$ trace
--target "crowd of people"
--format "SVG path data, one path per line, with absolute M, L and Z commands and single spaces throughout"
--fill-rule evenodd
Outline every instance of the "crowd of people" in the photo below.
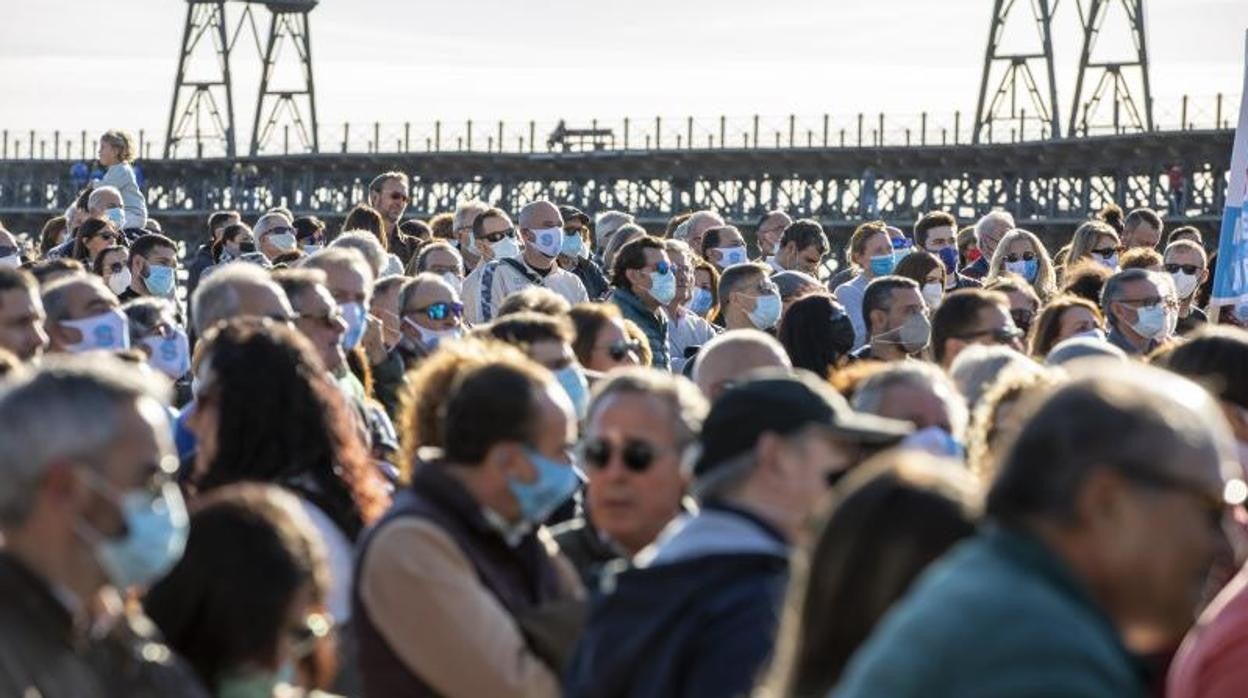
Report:
M 587 212 L 542 199 L 510 211 L 475 199 L 424 220 L 407 216 L 411 182 L 401 171 L 380 173 L 341 225 L 274 207 L 248 224 L 238 211 L 214 211 L 185 250 L 152 219 L 134 175 L 130 138 L 112 130 L 99 139 L 103 175 L 35 237 L 0 232 L 0 696 L 574 696 L 1160 696 L 1218 698 L 1241 695 L 1248 679 L 1248 336 L 1241 307 L 1208 307 L 1212 259 L 1199 230 L 1146 210 L 1107 209 L 1081 224 L 1057 251 L 998 209 L 963 227 L 951 213 L 933 210 L 906 227 L 864 220 L 849 237 L 841 260 L 820 223 L 777 210 L 739 227 L 710 209 L 683 213 L 658 226 L 621 211 Z

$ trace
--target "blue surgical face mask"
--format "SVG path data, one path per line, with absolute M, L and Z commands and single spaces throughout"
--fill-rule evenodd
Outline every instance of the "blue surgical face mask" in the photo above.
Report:
M 107 538 L 85 523 L 80 525 L 84 536 L 93 545 L 96 559 L 113 586 L 120 589 L 151 584 L 171 569 L 180 558 L 184 549 L 189 528 L 189 521 L 184 502 L 176 484 L 170 482 L 163 485 L 158 493 L 142 490 L 132 490 L 119 495 L 94 472 L 83 470 L 88 475 L 84 479 L 88 486 L 113 500 L 120 510 L 126 532 L 119 538 Z
M 959 260 L 957 249 L 951 246 L 940 248 L 938 256 L 945 267 L 946 275 L 951 275 L 956 272 Z
M 104 217 L 114 225 L 119 230 L 124 229 L 125 217 L 125 213 L 123 208 L 115 207 L 104 210 Z
M 1151 339 L 1159 339 L 1166 333 L 1168 321 L 1164 306 L 1160 304 L 1137 308 L 1137 319 L 1131 328 L 1141 336 Z
M 560 254 L 573 258 L 578 258 L 583 256 L 584 248 L 584 242 L 579 234 L 564 234 Z
M 1032 259 L 1030 260 L 1021 260 L 1017 262 L 1006 262 L 1005 267 L 1006 271 L 1020 275 L 1029 283 L 1034 283 L 1038 272 L 1038 260 Z
M 323 249 L 323 246 L 318 244 L 307 244 L 302 247 L 304 254 L 308 256 L 311 256 L 317 253 Z
M 649 291 L 650 296 L 661 305 L 666 305 L 672 301 L 676 295 L 676 282 L 675 275 L 670 270 L 666 273 L 661 275 L 658 271 L 650 272 L 651 287 Z
M 144 278 L 144 283 L 149 291 L 154 295 L 162 297 L 171 297 L 176 287 L 176 273 L 173 267 L 158 265 L 149 265 L 147 274 Z
M 341 344 L 344 350 L 349 351 L 354 349 L 360 344 L 367 326 L 367 314 L 362 305 L 357 302 L 340 304 L 339 308 L 343 314 L 347 327 L 342 337 Z
M 869 265 L 873 277 L 878 277 L 891 274 L 896 265 L 896 257 L 891 252 L 890 254 L 871 257 Z
M 189 371 L 190 367 L 189 340 L 186 332 L 180 329 L 175 329 L 168 337 L 154 336 L 144 338 L 139 341 L 148 347 L 151 353 L 148 361 L 150 365 L 163 373 L 173 380 L 179 379 Z
M 544 523 L 548 517 L 574 494 L 579 486 L 580 482 L 571 466 L 548 458 L 532 449 L 526 448 L 525 453 L 536 471 L 536 478 L 531 482 L 522 482 L 512 478 L 508 478 L 508 487 L 520 507 L 522 519 L 536 526 Z
M 589 398 L 589 390 L 588 383 L 580 367 L 575 364 L 571 364 L 555 372 L 555 376 L 561 386 L 572 402 L 578 420 L 584 417 L 588 406 Z
M 704 315 L 709 311 L 713 304 L 714 300 L 713 295 L 709 289 L 700 287 L 696 287 L 693 293 L 690 301 L 687 307 L 692 312 L 698 315 Z
M 905 437 L 900 444 L 902 448 L 910 448 L 923 451 L 935 456 L 960 460 L 965 457 L 965 450 L 961 443 L 949 432 L 938 426 L 931 426 L 915 432 Z
M 78 329 L 83 338 L 77 343 L 67 347 L 66 350 L 72 353 L 78 353 L 95 350 L 114 351 L 129 349 L 128 321 L 124 313 L 118 308 L 94 316 L 78 320 L 70 320 L 60 321 L 61 325 Z
M 756 297 L 754 309 L 747 313 L 751 322 L 759 330 L 766 330 L 772 328 L 779 322 L 782 312 L 782 304 L 780 296 L 775 294 L 769 294 Z

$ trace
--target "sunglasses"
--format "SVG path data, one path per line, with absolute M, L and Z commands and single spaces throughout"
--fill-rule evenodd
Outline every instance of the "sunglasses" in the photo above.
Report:
M 1164 265 L 1165 271 L 1172 274 L 1181 272 L 1188 275 L 1195 275 L 1200 271 L 1204 269 L 1204 267 L 1198 265 L 1169 263 Z M 0 250 L 1 254 L 4 250 Z
M 323 326 L 328 329 L 337 329 L 344 320 L 344 316 L 342 312 L 339 308 L 335 307 L 323 314 L 311 314 L 301 313 L 297 314 L 298 318 L 315 322 Z
M 1011 310 L 1010 314 L 1015 324 L 1021 327 L 1030 325 L 1033 319 L 1034 315 L 1033 311 L 1018 309 L 1016 310 Z
M 491 244 L 499 242 L 507 237 L 515 237 L 515 231 L 514 227 L 499 232 L 481 235 L 478 239 L 483 240 Z
M 444 302 L 437 302 L 423 308 L 417 308 L 409 311 L 404 314 L 412 314 L 423 313 L 431 320 L 443 320 L 449 317 L 462 317 L 464 307 L 462 303 Z
M 644 441 L 635 439 L 626 439 L 623 445 L 618 448 L 607 440 L 599 438 L 586 441 L 581 448 L 581 462 L 600 470 L 605 469 L 613 458 L 614 454 L 618 453 L 624 465 L 630 472 L 637 473 L 645 472 L 658 456 L 659 450 L 654 446 Z
M 1008 254 L 1004 256 L 1005 261 L 1012 263 L 1016 263 L 1021 260 L 1024 261 L 1032 261 L 1036 259 L 1035 253 L 1031 251 L 1028 251 L 1021 254 L 1013 253 Z
M 955 338 L 967 341 L 985 336 L 990 335 L 996 344 L 1009 344 L 1024 337 L 1024 333 L 1016 327 L 1004 327 L 1002 328 L 995 328 L 961 335 Z
M 401 201 L 405 202 L 409 201 L 409 197 L 405 194 L 400 192 L 389 192 L 389 199 L 393 201 Z
M 1116 247 L 1108 247 L 1089 250 L 1091 253 L 1096 254 L 1106 259 L 1107 259 L 1123 250 L 1124 248 L 1120 246 Z
M 630 354 L 635 357 L 640 356 L 641 350 L 641 342 L 638 340 L 619 340 L 608 345 L 606 350 L 610 358 L 615 361 L 624 361 Z
M 108 264 L 105 268 L 110 274 L 114 274 L 119 273 L 125 268 L 125 264 L 122 262 L 115 262 Z
M 655 267 L 655 271 L 661 275 L 666 275 L 672 268 L 669 262 L 665 261 L 659 261 Z

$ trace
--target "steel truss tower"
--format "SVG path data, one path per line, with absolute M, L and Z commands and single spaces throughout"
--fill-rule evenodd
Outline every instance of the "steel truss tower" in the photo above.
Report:
M 1068 132 L 1071 137 L 1108 132 L 1153 131 L 1152 102 L 1144 18 L 1144 0 L 1090 0 L 1085 12 L 1082 0 L 1077 0 L 1084 36 L 1080 62 L 1072 104 Z M 1093 54 L 1098 36 L 1102 31 L 1112 5 L 1120 7 L 1131 36 L 1134 49 L 1132 58 L 1117 61 L 1093 60 Z M 1085 84 L 1096 78 L 1095 85 L 1085 98 Z
M 1008 18 L 1017 5 L 1016 0 L 995 0 L 978 101 L 973 137 L 975 144 L 988 139 L 996 123 L 1005 129 L 1013 128 L 1021 140 L 1028 122 L 1037 122 L 1037 131 L 1048 138 L 1060 135 L 1052 41 L 1052 19 L 1055 2 L 1048 0 L 1030 0 L 1031 10 L 1038 32 L 1039 48 L 1027 53 L 1002 53 L 1002 43 Z M 990 77 L 996 64 L 1006 65 L 995 90 L 989 95 Z M 1042 62 L 1044 89 L 1039 84 L 1032 66 Z
M 280 125 L 293 126 L 302 151 L 315 153 L 319 151 L 319 143 L 308 19 L 308 13 L 315 2 L 307 3 L 270 3 L 271 16 L 267 41 L 263 59 L 263 69 L 253 125 L 250 153 L 254 157 L 271 141 Z M 293 89 L 277 90 L 273 88 L 273 74 L 278 67 L 283 47 L 288 43 L 292 45 L 299 61 L 302 84 Z M 260 120 L 267 109 L 263 124 Z

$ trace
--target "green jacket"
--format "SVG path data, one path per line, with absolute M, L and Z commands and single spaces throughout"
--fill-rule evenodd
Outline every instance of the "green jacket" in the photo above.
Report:
M 917 580 L 912 591 L 895 606 L 851 660 L 834 694 L 838 698 L 915 696 L 973 698 L 998 697 L 1128 698 L 1145 694 L 1140 664 L 1122 645 L 1116 630 L 1061 560 L 1030 534 L 990 525 L 969 541 L 963 543 Z
M 663 310 L 650 311 L 635 293 L 617 287 L 611 291 L 611 300 L 620 310 L 624 318 L 632 321 L 641 327 L 647 338 L 653 356 L 652 367 L 664 370 L 670 370 L 670 364 L 668 340 L 668 322 Z

